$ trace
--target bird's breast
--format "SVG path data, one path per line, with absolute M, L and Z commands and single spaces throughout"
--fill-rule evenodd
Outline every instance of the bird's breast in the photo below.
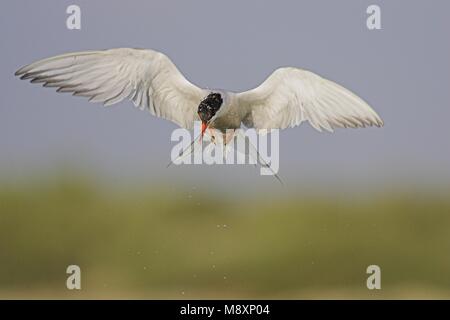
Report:
M 236 129 L 240 128 L 241 124 L 241 118 L 238 112 L 232 108 L 228 108 L 224 113 L 219 115 L 213 122 L 210 126 L 223 132 L 225 132 L 227 128 L 228 129 Z

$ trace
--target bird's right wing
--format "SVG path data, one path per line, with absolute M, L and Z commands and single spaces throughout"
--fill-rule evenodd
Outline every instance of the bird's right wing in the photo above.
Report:
M 339 127 L 349 127 L 382 126 L 383 122 L 373 109 L 363 100 L 345 88 L 312 72 L 296 68 L 280 68 L 275 71 L 257 88 L 237 94 L 239 105 L 244 115 L 243 120 L 244 125 L 260 129 L 282 129 L 296 126 L 307 120 L 315 129 L 320 130 L 324 129 L 330 131 Z
M 174 122 L 182 127 L 192 129 L 194 121 L 199 120 L 197 113 L 198 104 L 207 95 L 206 91 L 192 84 L 185 79 L 168 57 L 158 51 L 139 49 L 120 48 L 108 50 L 79 52 L 64 54 L 35 62 L 20 69 L 15 73 L 23 79 L 32 79 L 31 83 L 43 83 L 45 87 L 56 87 L 58 92 L 72 92 L 74 95 L 88 97 L 90 102 L 102 102 L 105 106 L 114 104 L 126 99 L 132 100 L 135 105 L 143 109 L 147 109 L 154 115 Z

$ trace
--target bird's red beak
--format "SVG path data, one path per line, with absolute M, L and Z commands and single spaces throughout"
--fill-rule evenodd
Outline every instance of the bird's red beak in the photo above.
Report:
M 207 128 L 207 123 L 203 121 L 202 120 L 201 133 L 201 137 L 203 137 L 204 133 Z

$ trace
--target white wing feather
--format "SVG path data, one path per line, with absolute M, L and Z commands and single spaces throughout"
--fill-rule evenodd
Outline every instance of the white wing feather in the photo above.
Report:
M 279 68 L 258 87 L 252 90 L 237 94 L 239 105 L 245 113 L 243 120 L 244 125 L 260 129 L 269 129 L 293 127 L 307 121 L 316 129 L 320 131 L 325 130 L 332 132 L 334 128 L 347 127 L 383 126 L 383 121 L 367 103 L 353 93 L 339 85 L 323 78 L 311 72 L 295 68 Z
M 34 83 L 44 83 L 44 87 L 56 87 L 58 92 L 71 92 L 75 95 L 88 97 L 89 101 L 102 103 L 106 106 L 114 104 L 126 99 L 132 100 L 134 104 L 142 109 L 148 109 L 152 114 L 172 121 L 181 126 L 189 129 L 193 127 L 193 121 L 198 120 L 197 109 L 198 105 L 207 92 L 187 81 L 168 57 L 161 53 L 152 50 L 121 48 L 108 50 L 80 52 L 64 54 L 35 62 L 18 70 L 15 75 L 22 75 L 21 79 L 30 79 Z

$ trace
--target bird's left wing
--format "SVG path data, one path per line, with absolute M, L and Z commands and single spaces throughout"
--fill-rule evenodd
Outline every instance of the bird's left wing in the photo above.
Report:
M 109 50 L 80 52 L 64 54 L 35 62 L 20 69 L 15 73 L 23 79 L 30 79 L 34 83 L 43 83 L 45 87 L 56 87 L 58 92 L 70 92 L 78 96 L 88 97 L 89 101 L 102 103 L 107 106 L 117 103 L 125 99 L 131 99 L 135 105 L 143 109 L 147 109 L 154 115 L 170 120 L 185 128 L 192 128 L 194 121 L 199 119 L 197 113 L 197 106 L 207 93 L 202 89 L 190 83 L 178 70 L 168 57 L 158 51 L 139 49 L 119 48 Z
M 314 128 L 320 131 L 324 129 L 330 131 L 339 127 L 348 127 L 383 126 L 383 121 L 367 103 L 353 93 L 339 85 L 323 78 L 314 73 L 296 68 L 280 68 L 273 72 L 258 88 L 237 94 L 238 103 L 243 115 L 243 123 L 248 127 L 253 127 L 259 129 L 282 129 L 296 126 L 307 120 Z

